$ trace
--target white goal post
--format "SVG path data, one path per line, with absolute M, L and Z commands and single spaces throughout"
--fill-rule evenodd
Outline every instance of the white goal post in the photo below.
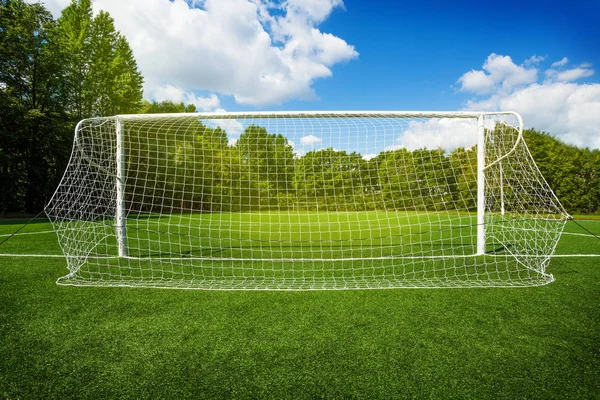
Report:
M 67 260 L 70 274 L 58 280 L 59 284 L 212 289 L 337 289 L 419 287 L 502 287 L 543 285 L 554 279 L 546 270 L 568 216 L 537 168 L 525 142 L 521 117 L 515 112 L 364 112 L 266 112 L 126 115 L 83 120 L 77 126 L 71 159 L 61 182 L 46 209 Z

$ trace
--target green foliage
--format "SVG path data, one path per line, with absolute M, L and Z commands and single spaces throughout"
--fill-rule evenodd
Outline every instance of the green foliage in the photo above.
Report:
M 90 0 L 74 0 L 63 11 L 57 22 L 57 28 L 55 38 L 57 51 L 62 53 L 64 60 L 66 96 L 72 106 L 72 111 L 77 120 L 87 117 L 132 113 L 137 112 L 141 104 L 143 79 L 137 68 L 137 64 L 127 41 L 120 33 L 115 30 L 113 20 L 108 13 L 101 11 L 93 18 Z
M 296 167 L 294 183 L 299 201 L 298 207 L 302 209 L 317 210 L 363 210 L 367 208 L 364 204 L 363 194 L 368 181 L 368 173 L 367 162 L 357 153 L 348 154 L 344 151 L 338 151 L 330 148 L 309 152 L 299 160 Z
M 89 115 L 89 105 L 86 106 L 85 88 L 89 83 L 88 75 L 89 71 L 89 60 L 91 56 L 91 33 L 93 17 L 92 13 L 91 0 L 82 0 L 71 2 L 62 12 L 52 36 L 51 46 L 54 53 L 59 54 L 63 61 L 61 68 L 63 74 L 61 95 L 64 109 L 74 120 L 79 120 Z
M 471 210 L 476 210 L 477 186 L 477 152 L 476 148 L 468 149 L 460 148 L 456 148 L 449 154 L 449 160 L 453 174 L 455 178 L 454 184 L 457 185 L 455 189 L 457 194 L 454 200 L 456 207 L 460 209 Z
M 523 132 L 532 155 L 542 174 L 565 208 L 572 213 L 594 213 L 600 211 L 600 150 L 596 149 L 580 148 L 566 144 L 551 136 L 547 133 L 530 129 Z
M 396 150 L 384 152 L 366 162 L 359 153 L 349 153 L 330 148 L 311 151 L 301 157 L 296 157 L 287 139 L 280 134 L 269 133 L 264 127 L 253 125 L 247 127 L 234 146 L 228 146 L 227 134 L 220 128 L 211 128 L 197 121 L 191 125 L 183 118 L 181 124 L 171 123 L 162 127 L 155 141 L 148 142 L 142 127 L 144 122 L 128 122 L 130 169 L 128 186 L 134 189 L 133 201 L 141 211 L 156 210 L 161 207 L 179 208 L 183 210 L 258 210 L 277 209 L 359 211 L 366 210 L 405 210 L 410 211 L 475 210 L 477 194 L 477 149 L 457 148 L 448 153 L 441 149 Z M 599 204 L 599 152 L 568 146 L 546 135 L 528 131 L 527 139 L 542 172 L 569 212 L 596 212 Z M 521 184 L 520 166 L 504 162 L 487 170 L 489 201 L 500 201 L 500 167 L 505 169 L 503 198 L 508 208 L 522 201 L 525 191 L 519 188 Z M 145 109 L 159 111 L 185 111 L 184 104 L 147 102 Z M 501 204 L 489 203 L 488 207 L 500 211 Z M 172 204 L 172 199 L 181 199 L 181 204 Z M 537 174 L 534 170 L 526 172 Z
M 239 155 L 241 180 L 247 184 L 242 188 L 241 199 L 241 206 L 245 207 L 265 209 L 278 204 L 280 199 L 287 203 L 292 193 L 294 170 L 294 157 L 293 150 L 287 139 L 280 134 L 270 134 L 262 127 L 251 125 L 241 134 L 234 148 Z
M 69 136 L 66 132 L 65 113 L 58 95 L 61 89 L 60 58 L 51 51 L 50 40 L 55 25 L 50 14 L 39 4 L 28 4 L 18 0 L 0 2 L 0 188 L 0 212 L 14 210 L 31 212 L 41 209 L 57 184 L 57 178 L 63 169 L 69 154 Z
M 81 119 L 86 117 L 137 112 L 140 106 L 143 81 L 130 48 L 124 37 L 114 29 L 113 21 L 107 13 L 100 12 L 94 19 L 90 0 L 73 0 L 56 22 L 51 15 L 40 3 L 29 4 L 21 0 L 1 0 L 0 5 L 0 188 L 0 213 L 13 212 L 33 213 L 42 209 L 54 191 L 67 163 L 75 125 Z
M 170 101 L 164 101 L 160 102 L 154 101 L 144 100 L 141 105 L 138 113 L 145 114 L 170 113 L 192 113 L 196 112 L 196 107 L 192 104 L 186 105 L 182 102 L 177 104 Z
M 379 169 L 379 182 L 382 188 L 386 208 L 391 209 L 416 210 L 433 210 L 454 209 L 453 203 L 456 196 L 462 195 L 457 190 L 457 178 L 456 173 L 451 166 L 451 159 L 445 155 L 444 150 L 440 149 L 433 150 L 421 149 L 411 152 L 405 149 L 401 149 L 391 152 L 384 153 Z

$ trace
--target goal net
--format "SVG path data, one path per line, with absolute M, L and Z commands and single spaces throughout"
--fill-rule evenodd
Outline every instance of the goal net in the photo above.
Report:
M 153 115 L 130 115 L 82 120 L 77 126 L 71 159 L 63 178 L 46 209 L 67 260 L 69 274 L 59 279 L 58 284 L 213 289 L 343 289 L 419 287 L 506 287 L 544 285 L 554 280 L 546 270 L 568 216 L 540 173 L 523 139 L 521 117 L 516 113 L 350 112 L 286 112 L 282 113 L 216 113 Z

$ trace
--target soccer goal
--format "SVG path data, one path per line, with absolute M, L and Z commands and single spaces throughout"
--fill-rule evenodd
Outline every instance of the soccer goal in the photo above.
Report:
M 534 163 L 523 137 L 521 116 L 512 112 L 258 112 L 151 115 L 126 115 L 82 120 L 77 126 L 71 159 L 61 182 L 46 208 L 67 261 L 69 274 L 59 279 L 58 284 L 203 289 L 327 289 L 469 287 L 510 287 L 544 285 L 554 280 L 546 270 L 568 216 Z

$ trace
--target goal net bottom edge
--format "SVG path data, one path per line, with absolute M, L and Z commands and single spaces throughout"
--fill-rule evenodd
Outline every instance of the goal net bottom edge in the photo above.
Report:
M 244 278 L 200 279 L 182 280 L 156 278 L 150 279 L 146 278 L 130 279 L 126 278 L 104 279 L 87 279 L 74 275 L 68 275 L 57 280 L 57 284 L 67 286 L 114 287 L 149 288 L 182 289 L 213 290 L 296 290 L 300 291 L 317 290 L 387 289 L 414 288 L 487 288 L 530 287 L 547 285 L 555 280 L 551 274 L 531 274 L 520 278 L 506 279 L 491 279 L 487 277 L 457 278 L 452 276 L 441 278 L 407 279 L 358 277 L 351 279 L 297 279 L 275 278 L 268 279 L 254 278 Z

